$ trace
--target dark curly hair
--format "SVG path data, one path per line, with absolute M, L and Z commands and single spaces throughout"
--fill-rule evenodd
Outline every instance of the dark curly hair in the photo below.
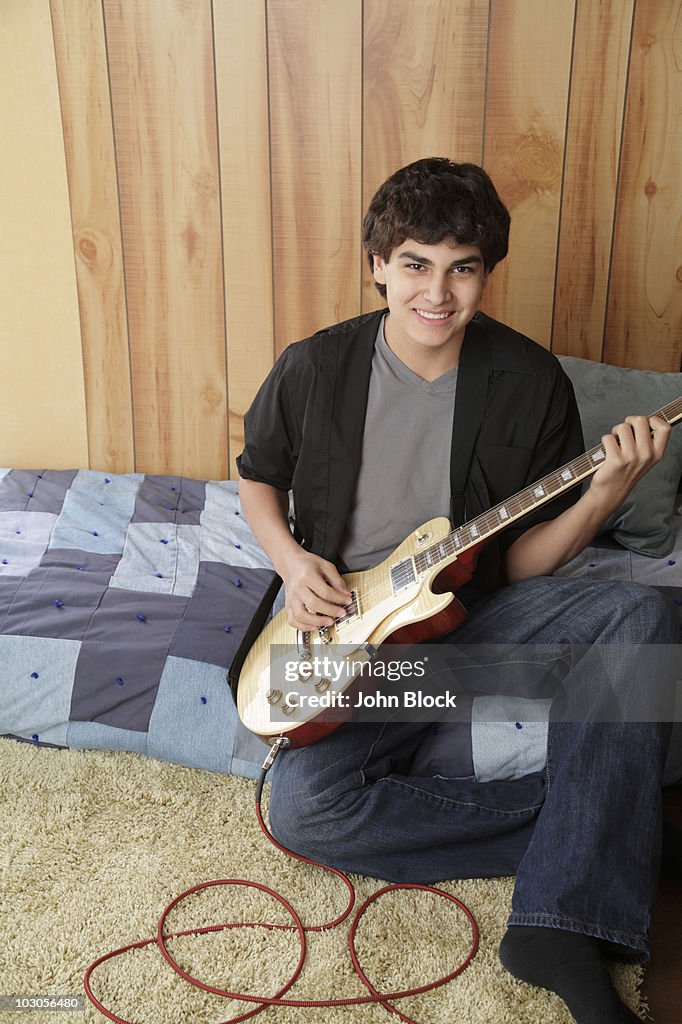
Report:
M 480 166 L 469 163 L 456 163 L 446 158 L 432 157 L 416 161 L 398 170 L 382 184 L 372 199 L 363 222 L 363 241 L 371 268 L 375 253 L 387 261 L 395 248 L 409 237 L 424 244 L 437 244 L 450 236 L 460 245 L 476 245 L 480 250 L 487 273 L 507 255 L 510 220 L 509 213 L 500 199 L 490 178 Z M 377 289 L 385 297 L 387 287 L 376 282 Z

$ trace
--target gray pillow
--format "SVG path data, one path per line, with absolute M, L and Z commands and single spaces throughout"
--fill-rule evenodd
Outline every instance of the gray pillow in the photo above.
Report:
M 682 395 L 682 373 L 665 373 L 628 369 L 570 356 L 558 356 L 560 363 L 573 384 L 583 427 L 586 449 L 600 443 L 601 437 L 630 414 L 650 414 Z M 665 557 L 673 548 L 671 524 L 676 496 L 682 474 L 682 427 L 674 427 L 664 458 L 635 487 L 617 512 L 607 521 L 601 532 L 611 531 L 618 542 L 635 552 L 654 557 Z

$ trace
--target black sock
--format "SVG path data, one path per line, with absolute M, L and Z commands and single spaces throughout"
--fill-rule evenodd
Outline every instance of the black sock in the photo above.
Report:
M 628 1024 L 641 1020 L 620 999 L 614 987 L 600 949 L 598 940 L 582 934 L 552 928 L 528 926 L 509 926 L 500 946 L 500 959 L 506 970 L 519 979 L 555 992 L 566 1004 L 578 1024 Z
M 666 873 L 676 878 L 682 878 L 682 827 L 668 819 L 664 819 L 663 824 L 662 847 L 662 857 L 661 866 Z

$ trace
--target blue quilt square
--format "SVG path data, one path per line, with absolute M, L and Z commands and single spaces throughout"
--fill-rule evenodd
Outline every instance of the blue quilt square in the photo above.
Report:
M 205 481 L 173 476 L 146 475 L 137 495 L 132 523 L 152 523 L 165 522 L 180 525 L 198 525 L 205 500 Z
M 170 652 L 173 656 L 219 665 L 227 670 L 232 662 L 240 642 L 275 575 L 273 570 L 248 568 L 201 561 L 196 585 L 183 620 L 173 641 Z
M 200 552 L 200 528 L 196 526 L 180 526 L 165 522 L 145 523 L 130 523 L 122 557 L 110 582 L 110 586 L 130 590 L 190 596 L 194 589 L 199 568 Z
M 75 673 L 71 710 L 71 721 L 92 721 L 127 730 L 146 732 L 170 645 L 187 606 L 186 598 L 113 589 L 107 591 L 92 618 L 82 645 Z
M 0 713 L 0 733 L 16 735 L 37 742 L 66 745 L 72 683 L 80 646 L 76 641 L 27 636 L 0 636 L 0 661 L 3 673 L 3 698 Z
M 133 475 L 108 476 L 90 471 L 79 471 L 64 501 L 60 514 L 55 524 L 50 544 L 50 548 L 75 548 L 101 554 L 122 552 L 127 528 L 134 508 L 136 495 L 140 485 L 141 477 Z
M 15 591 L 12 602 L 7 610 L 3 626 L 3 633 L 10 634 L 82 640 L 94 613 L 97 608 L 108 586 L 108 576 L 91 573 L 80 573 L 60 567 L 38 567 L 30 572 Z
M 57 517 L 54 513 L 30 511 L 0 511 L 0 576 L 7 574 L 25 577 L 32 569 L 41 564 L 45 551 L 48 546 Z
M 44 512 L 60 514 L 65 496 L 76 474 L 75 470 L 12 470 L 0 479 L 0 511 L 9 511 L 22 510 L 34 512 Z
M 190 766 L 228 773 L 232 770 L 233 748 L 238 719 L 225 678 L 225 670 L 215 665 L 170 656 L 164 669 L 155 706 L 149 725 L 148 750 L 151 756 L 155 756 Z M 264 756 L 261 752 L 260 764 Z

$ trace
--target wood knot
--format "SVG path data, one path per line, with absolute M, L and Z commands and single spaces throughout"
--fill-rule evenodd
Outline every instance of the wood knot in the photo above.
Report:
M 682 283 L 682 266 L 679 266 L 676 271 L 676 277 L 679 282 Z
M 204 389 L 201 396 L 204 406 L 211 410 L 218 408 L 223 403 L 223 395 L 222 391 L 210 385 Z
M 97 260 L 98 251 L 96 243 L 93 237 L 89 235 L 84 235 L 79 241 L 78 246 L 78 250 L 83 259 L 89 263 L 93 263 Z
M 196 193 L 204 198 L 211 199 L 216 197 L 217 193 L 216 179 L 208 172 L 200 172 L 193 177 L 192 185 L 193 189 Z
M 196 256 L 200 241 L 200 236 L 192 224 L 188 224 L 182 232 L 181 235 L 186 251 L 188 262 L 192 262 Z
M 546 192 L 555 189 L 561 181 L 562 163 L 562 148 L 556 136 L 549 134 L 539 134 L 532 131 L 525 134 L 519 142 L 514 152 L 513 167 L 518 179 L 524 182 L 531 192 Z
M 646 196 L 650 198 L 657 194 L 658 189 L 656 184 L 653 180 L 649 179 L 646 183 L 644 187 L 644 191 Z

